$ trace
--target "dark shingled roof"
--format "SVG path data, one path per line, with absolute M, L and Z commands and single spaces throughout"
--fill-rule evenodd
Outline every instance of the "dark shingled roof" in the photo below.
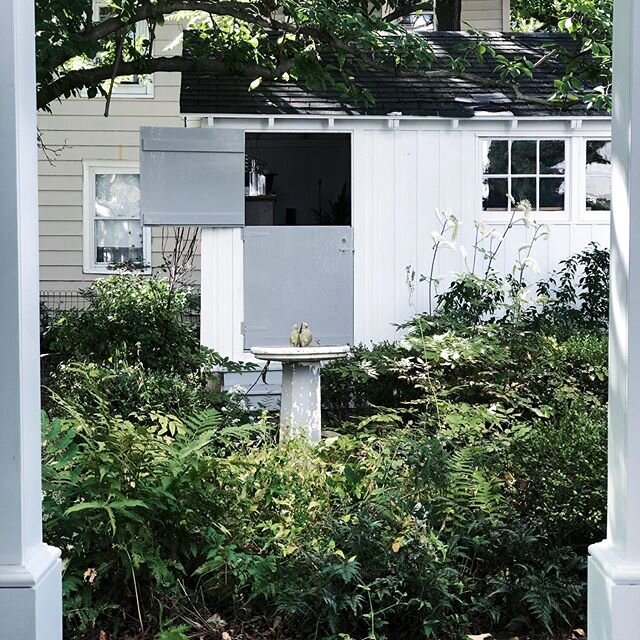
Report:
M 515 99 L 514 93 L 498 87 L 487 87 L 471 81 L 449 78 L 429 78 L 400 76 L 368 70 L 357 75 L 359 83 L 370 92 L 375 100 L 373 105 L 367 106 L 345 97 L 336 90 L 312 90 L 290 83 L 263 82 L 257 90 L 248 91 L 249 79 L 227 76 L 183 73 L 180 104 L 182 113 L 218 114 L 258 114 L 262 115 L 295 114 L 326 116 L 355 115 L 386 115 L 393 112 L 400 112 L 406 116 L 435 116 L 459 118 L 470 117 L 479 111 L 501 113 L 509 112 L 517 116 L 542 116 L 569 113 L 573 115 L 608 115 L 578 106 L 566 112 L 543 105 Z M 576 47 L 569 34 L 549 33 L 496 33 L 486 34 L 491 47 L 508 58 L 531 56 L 535 61 L 547 52 L 549 46 L 560 45 L 571 51 Z M 520 84 L 521 91 L 528 96 L 547 98 L 553 91 L 553 80 L 562 76 L 564 64 L 556 60 L 548 60 L 535 70 L 533 79 L 521 79 Z M 434 32 L 424 36 L 428 39 L 437 55 L 459 57 L 461 46 L 476 35 L 464 32 Z M 466 72 L 484 78 L 498 78 L 494 70 L 496 62 L 488 55 L 483 62 L 471 55 L 471 63 Z

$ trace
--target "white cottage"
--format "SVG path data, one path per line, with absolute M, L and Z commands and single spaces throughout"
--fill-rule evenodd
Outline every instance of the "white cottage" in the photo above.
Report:
M 231 78 L 182 74 L 181 111 L 198 131 L 181 129 L 163 148 L 162 129 L 143 132 L 142 166 L 143 212 L 153 224 L 182 219 L 195 223 L 205 221 L 202 236 L 202 342 L 234 360 L 250 360 L 250 347 L 286 343 L 292 323 L 308 321 L 321 344 L 370 343 L 394 338 L 398 324 L 428 306 L 426 286 L 409 287 L 406 273 L 429 274 L 432 257 L 432 231 L 438 228 L 436 209 L 453 211 L 462 221 L 459 243 L 471 250 L 478 218 L 500 230 L 509 222 L 510 208 L 506 193 L 531 201 L 536 218 L 551 225 L 550 239 L 535 246 L 534 255 L 544 274 L 557 266 L 558 262 L 594 241 L 608 246 L 610 195 L 610 116 L 584 110 L 560 111 L 515 98 L 503 89 L 469 81 L 399 77 L 369 72 L 360 79 L 376 101 L 370 107 L 350 103 L 331 91 L 312 92 L 294 85 L 263 85 L 249 93 L 245 83 Z M 545 46 L 562 38 L 561 34 L 489 34 L 490 45 L 505 56 L 543 56 Z M 547 97 L 559 70 L 551 60 L 537 70 L 534 80 L 523 83 L 523 91 L 534 98 Z M 528 230 L 514 226 L 499 258 L 499 269 L 510 270 Z M 455 54 L 471 34 L 440 32 L 427 36 L 441 55 Z M 434 273 L 445 274 L 466 269 L 461 251 L 441 251 Z M 210 178 L 215 163 L 230 159 L 235 152 L 234 166 L 220 185 Z M 171 158 L 171 168 L 145 182 L 145 157 L 153 155 L 156 169 Z M 482 78 L 494 77 L 493 62 L 473 60 L 468 72 Z M 145 186 L 157 196 L 145 213 Z M 236 194 L 233 202 L 218 203 L 221 192 Z M 153 152 L 145 155 L 145 135 Z M 196 218 L 205 208 L 210 218 Z

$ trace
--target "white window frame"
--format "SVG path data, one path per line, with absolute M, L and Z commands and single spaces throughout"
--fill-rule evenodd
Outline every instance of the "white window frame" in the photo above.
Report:
M 130 98 L 154 98 L 154 79 L 153 74 L 149 74 L 146 82 L 127 83 L 123 83 L 116 81 L 113 88 L 112 97 Z M 93 0 L 93 22 L 100 22 L 100 9 L 106 7 L 110 7 L 108 0 Z M 149 31 L 147 21 L 140 21 L 135 24 L 136 34 L 136 38 L 140 38 L 149 37 Z
M 595 223 L 606 222 L 610 222 L 611 218 L 611 211 L 589 211 L 586 206 L 586 162 L 587 158 L 586 147 L 588 141 L 600 141 L 611 142 L 611 136 L 593 134 L 595 135 L 587 135 L 579 139 L 579 147 L 577 151 L 578 157 L 578 161 L 577 165 L 580 169 L 577 181 L 579 185 L 579 201 L 580 205 L 579 209 L 581 221 L 586 223 L 590 222 Z
M 87 274 L 113 274 L 115 270 L 96 262 L 95 258 L 96 250 L 95 223 L 96 175 L 101 174 L 139 174 L 139 164 L 134 162 L 118 161 L 93 161 L 83 160 L 83 272 Z M 150 227 L 143 227 L 143 259 L 145 267 L 135 271 L 135 273 L 149 275 L 153 272 L 151 267 L 152 251 L 152 236 Z
M 433 31 L 437 31 L 437 25 L 436 4 L 437 0 L 433 0 L 433 9 L 430 11 L 421 11 L 418 13 L 413 13 L 408 15 L 431 15 L 432 17 Z M 384 16 L 392 12 L 392 8 L 389 4 L 385 4 L 382 9 L 382 15 Z M 412 28 L 406 27 L 410 31 L 414 30 Z
M 483 144 L 488 141 L 534 141 L 538 143 L 545 141 L 563 141 L 565 145 L 565 174 L 539 174 L 540 167 L 539 162 L 535 174 L 514 174 L 518 177 L 533 177 L 537 179 L 541 176 L 546 177 L 565 178 L 564 210 L 554 211 L 540 211 L 534 210 L 535 221 L 549 223 L 570 221 L 573 208 L 575 194 L 573 192 L 573 173 L 574 164 L 573 159 L 572 138 L 563 133 L 541 135 L 531 132 L 518 135 L 490 134 L 476 136 L 477 144 L 478 206 L 480 218 L 488 222 L 505 223 L 509 221 L 512 215 L 511 204 L 508 211 L 484 211 L 482 205 L 483 183 L 485 178 L 503 178 L 513 174 L 485 174 L 483 166 Z

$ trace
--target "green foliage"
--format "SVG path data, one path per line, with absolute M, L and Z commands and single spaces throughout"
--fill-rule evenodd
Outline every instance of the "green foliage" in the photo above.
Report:
M 576 41 L 578 54 L 570 53 L 565 56 L 567 65 L 565 75 L 555 80 L 557 98 L 571 102 L 581 101 L 589 107 L 611 110 L 613 10 L 613 0 L 513 0 L 511 5 L 512 25 L 514 29 L 524 31 L 545 30 L 569 32 Z
M 183 416 L 192 414 L 214 406 L 219 408 L 225 404 L 227 397 L 208 388 L 206 375 L 199 370 L 179 374 L 175 372 L 147 369 L 140 363 L 129 364 L 125 361 L 118 361 L 104 365 L 92 362 L 71 361 L 61 363 L 46 379 L 49 391 L 66 403 L 81 407 L 85 415 L 107 411 L 112 414 L 134 419 L 138 416 L 147 416 L 153 412 L 165 412 Z M 50 407 L 54 400 L 47 396 L 45 406 Z
M 592 243 L 582 251 L 561 262 L 559 268 L 547 278 L 536 283 L 535 287 L 526 283 L 524 277 L 525 258 L 518 269 L 504 278 L 489 268 L 482 277 L 472 272 L 461 273 L 454 278 L 447 290 L 437 296 L 437 313 L 447 325 L 476 325 L 484 323 L 499 322 L 554 334 L 565 338 L 577 332 L 588 331 L 604 331 L 608 326 L 609 304 L 609 251 Z
M 425 39 L 403 27 L 400 18 L 425 9 L 420 0 L 375 0 L 364 4 L 358 0 L 278 0 L 229 6 L 219 0 L 184 1 L 176 12 L 176 4 L 165 0 L 109 0 L 110 15 L 98 24 L 91 0 L 36 0 L 37 99 L 39 109 L 49 109 L 54 100 L 79 95 L 84 88 L 90 98 L 110 95 L 113 80 L 135 74 L 147 75 L 155 71 L 221 73 L 245 76 L 248 91 L 257 89 L 264 80 L 299 83 L 315 90 L 334 88 L 364 104 L 372 102 L 371 94 L 356 80 L 361 71 L 374 68 L 394 73 L 399 69 L 427 71 L 435 67 L 436 55 Z M 580 55 L 558 51 L 556 56 L 567 64 L 567 72 L 557 80 L 554 96 L 550 96 L 549 106 L 568 107 L 581 99 L 598 108 L 610 106 L 611 0 L 556 0 L 552 4 L 538 0 L 521 0 L 514 2 L 516 25 L 560 28 L 575 35 Z M 469 75 L 468 62 L 471 56 L 495 60 L 495 76 L 508 91 L 536 74 L 538 60 L 522 56 L 513 60 L 496 53 L 478 32 L 463 51 L 447 60 L 452 78 L 461 73 Z M 184 55 L 153 55 L 156 32 L 167 20 L 180 21 L 195 34 Z M 460 14 L 460 0 L 440 0 L 437 10 L 441 22 L 454 30 L 456 21 L 444 19 Z M 147 22 L 149 37 L 136 35 L 135 24 Z M 519 99 L 527 99 L 526 93 L 518 93 Z
M 370 348 L 359 346 L 354 347 L 346 358 L 332 362 L 323 367 L 322 386 L 323 420 L 330 425 L 339 425 L 348 417 L 353 415 L 364 416 L 375 414 L 378 407 L 395 407 L 405 398 L 411 396 L 412 385 L 398 378 L 395 368 L 395 361 L 403 356 L 403 351 L 398 345 L 391 343 L 381 343 Z M 380 416 L 376 416 L 380 424 Z
M 96 282 L 83 293 L 89 303 L 85 309 L 73 309 L 51 318 L 45 311 L 41 316 L 43 341 L 51 351 L 44 360 L 43 375 L 43 406 L 55 415 L 68 415 L 70 407 L 86 416 L 97 414 L 123 417 L 140 423 L 156 412 L 184 417 L 213 407 L 230 412 L 235 419 L 248 418 L 245 405 L 211 387 L 211 379 L 221 366 L 228 371 L 249 371 L 253 366 L 236 364 L 201 346 L 195 325 L 183 319 L 194 309 L 194 296 L 189 289 L 174 289 L 161 278 L 128 274 L 112 276 Z
M 538 307 L 498 323 L 469 324 L 471 303 L 458 302 L 449 315 L 418 315 L 404 326 L 399 343 L 356 348 L 351 356 L 323 371 L 323 400 L 337 435 L 312 448 L 299 440 L 274 444 L 269 418 L 253 422 L 236 399 L 207 392 L 199 353 L 189 328 L 178 324 L 183 307 L 160 281 L 114 277 L 99 286 L 87 312 L 60 319 L 50 336 L 83 359 L 62 364 L 52 378 L 51 418 L 43 417 L 44 521 L 46 539 L 63 550 L 66 634 L 72 640 L 98 636 L 102 631 L 120 638 L 129 633 L 178 640 L 197 634 L 219 637 L 226 630 L 256 637 L 399 640 L 455 640 L 477 631 L 552 632 L 584 623 L 586 546 L 605 533 L 607 337 L 602 322 L 607 256 L 595 249 L 568 260 Z M 168 329 L 169 343 L 182 356 L 185 366 L 175 367 L 171 351 L 161 349 L 157 326 L 143 317 L 148 313 Z M 81 333 L 72 344 L 71 324 Z
M 561 262 L 561 267 L 547 279 L 536 284 L 540 305 L 528 310 L 528 320 L 535 328 L 554 331 L 566 336 L 578 331 L 604 330 L 608 327 L 609 307 L 609 251 L 592 242 L 586 249 Z
M 573 334 L 566 340 L 506 324 L 465 326 L 441 317 L 419 316 L 405 326 L 406 336 L 397 347 L 403 352 L 384 364 L 402 381 L 390 408 L 377 407 L 377 416 L 395 415 L 393 426 L 375 430 L 386 446 L 391 433 L 396 434 L 401 423 L 414 440 L 429 433 L 441 452 L 434 458 L 444 474 L 438 482 L 432 475 L 430 481 L 443 487 L 438 497 L 419 498 L 420 504 L 429 504 L 431 526 L 445 534 L 448 552 L 461 554 L 453 566 L 470 570 L 457 575 L 467 589 L 458 596 L 471 608 L 465 620 L 483 631 L 492 628 L 543 628 L 550 632 L 564 626 L 581 624 L 584 613 L 586 546 L 604 535 L 606 492 L 606 415 L 607 335 L 600 332 Z M 365 350 L 360 350 L 352 363 L 332 366 L 356 370 L 360 360 L 371 361 Z M 342 430 L 357 433 L 363 424 L 370 433 L 375 422 L 374 416 Z M 379 404 L 383 396 L 371 388 L 370 404 Z M 474 558 L 470 565 L 460 557 Z M 489 585 L 485 592 L 479 583 Z
M 183 289 L 172 290 L 167 281 L 160 278 L 129 274 L 112 276 L 95 282 L 82 293 L 88 302 L 87 309 L 73 309 L 60 315 L 48 331 L 53 349 L 77 358 L 89 358 L 95 362 L 104 363 L 117 360 L 141 363 L 144 367 L 157 370 L 176 371 L 188 370 L 203 361 L 205 356 L 201 351 L 195 327 L 184 322 L 183 315 L 188 312 L 191 298 L 188 291 Z
M 115 75 L 143 74 L 158 70 L 179 71 L 225 72 L 247 77 L 247 89 L 255 89 L 265 78 L 283 81 L 298 81 L 312 88 L 336 87 L 366 102 L 369 96 L 353 80 L 354 72 L 366 65 L 413 66 L 431 66 L 434 56 L 429 46 L 419 37 L 408 32 L 399 23 L 382 18 L 382 6 L 408 14 L 418 3 L 383 2 L 376 0 L 367 6 L 353 0 L 339 3 L 325 0 L 283 1 L 247 4 L 230 9 L 225 3 L 214 0 L 207 2 L 185 2 L 177 14 L 175 3 L 161 1 L 151 3 L 140 0 L 125 0 L 107 3 L 112 7 L 111 16 L 96 28 L 90 0 L 36 0 L 36 34 L 38 94 L 38 108 L 47 108 L 53 100 L 78 94 L 85 87 L 90 97 L 109 94 L 108 81 Z M 152 56 L 157 27 L 161 27 L 166 19 L 175 20 L 179 18 L 198 34 L 187 56 Z M 149 38 L 136 38 L 131 35 L 136 22 L 145 21 L 149 24 Z
M 221 535 L 215 524 L 227 510 L 230 496 L 212 490 L 221 466 L 216 455 L 260 435 L 260 427 L 248 427 L 239 435 L 237 427 L 226 427 L 219 413 L 211 410 L 190 421 L 183 422 L 172 416 L 158 416 L 144 424 L 96 414 L 88 421 L 79 412 L 71 419 L 44 420 L 43 447 L 45 533 L 48 540 L 64 550 L 64 582 L 66 621 L 69 629 L 79 634 L 104 624 L 114 631 L 128 627 L 117 611 L 134 612 L 140 607 L 146 614 L 145 626 L 157 623 L 156 596 L 176 591 L 178 581 L 187 580 L 206 559 L 208 552 L 219 544 Z

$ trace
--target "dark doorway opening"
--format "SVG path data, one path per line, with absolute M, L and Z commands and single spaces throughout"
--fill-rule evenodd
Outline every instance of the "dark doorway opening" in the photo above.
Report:
M 349 134 L 303 133 L 247 133 L 245 145 L 246 154 L 245 167 L 245 222 L 247 226 L 351 226 L 351 142 Z

